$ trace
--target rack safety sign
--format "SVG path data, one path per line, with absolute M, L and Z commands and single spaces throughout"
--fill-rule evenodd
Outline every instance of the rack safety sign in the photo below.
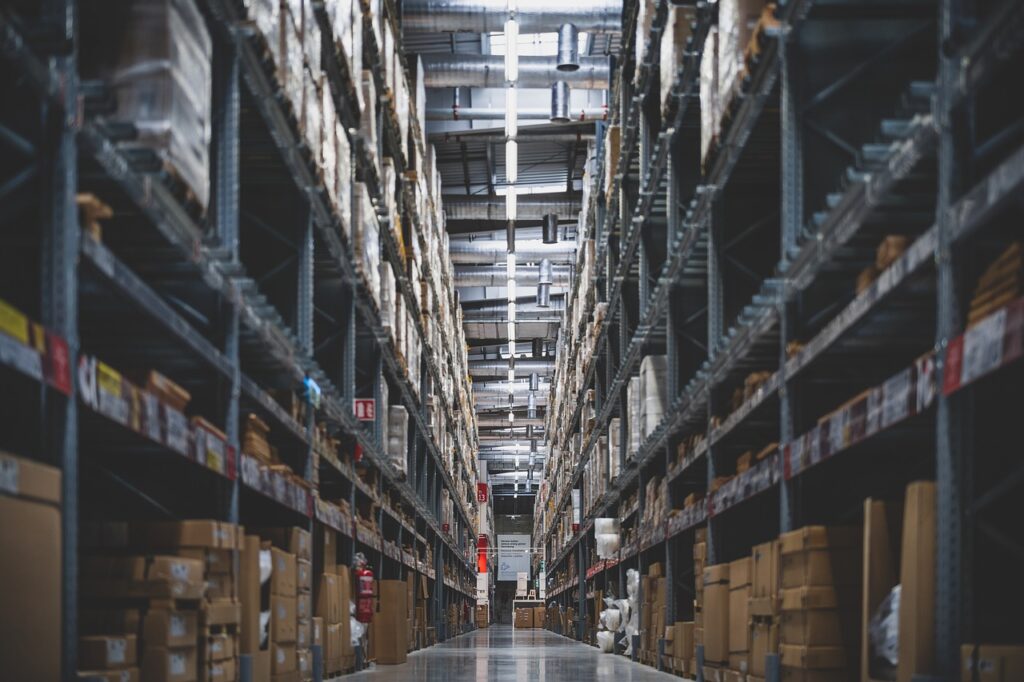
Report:
M 375 399 L 371 398 L 358 398 L 354 400 L 354 413 L 357 419 L 361 421 L 375 421 L 376 417 Z

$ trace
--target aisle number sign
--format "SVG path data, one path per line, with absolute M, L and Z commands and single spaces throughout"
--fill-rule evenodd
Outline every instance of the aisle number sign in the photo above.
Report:
M 488 483 L 477 483 L 477 501 L 480 503 L 486 503 L 488 500 Z
M 375 399 L 371 398 L 354 399 L 354 413 L 357 419 L 361 421 L 375 421 L 376 417 Z

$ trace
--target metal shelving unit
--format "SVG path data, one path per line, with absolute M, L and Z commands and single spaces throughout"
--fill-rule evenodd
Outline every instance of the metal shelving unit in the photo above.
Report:
M 38 283 L 29 288 L 0 279 L 0 296 L 43 326 L 29 344 L 0 333 L 0 372 L 11 387 L 7 400 L 22 403 L 39 430 L 20 440 L 6 437 L 0 447 L 59 466 L 63 472 L 64 679 L 76 676 L 78 511 L 96 506 L 106 492 L 147 516 L 182 518 L 202 516 L 246 524 L 324 525 L 338 531 L 348 552 L 365 551 L 383 578 L 403 578 L 411 570 L 432 580 L 430 619 L 440 641 L 459 633 L 445 631 L 446 607 L 471 602 L 475 527 L 435 441 L 422 399 L 440 385 L 441 371 L 427 351 L 419 368 L 402 366 L 293 119 L 239 4 L 228 0 L 199 1 L 214 43 L 210 205 L 205 217 L 179 195 L 147 158 L 126 146 L 133 132 L 106 117 L 96 100 L 104 95 L 103 84 L 80 81 L 77 64 L 81 24 L 76 0 L 56 0 L 30 17 L 0 10 L 2 57 L 11 68 L 4 80 L 22 109 L 27 101 L 45 124 L 32 131 L 38 139 L 22 138 L 14 107 L 3 108 L 3 137 L 46 171 L 36 186 L 13 181 L 4 196 L 16 211 L 38 204 L 43 224 L 22 247 L 38 257 L 30 267 L 5 259 L 5 265 Z M 224 433 L 198 432 L 183 415 L 147 396 L 139 424 L 124 420 L 123 404 L 96 387 L 106 367 L 130 377 L 147 368 L 164 372 L 192 392 L 197 409 Z M 380 397 L 382 376 L 411 417 L 408 477 L 397 470 L 384 455 L 379 424 L 363 425 L 352 412 L 352 400 L 361 395 Z M 266 469 L 240 446 L 240 420 L 251 411 L 271 424 L 274 444 L 304 484 Z M 100 241 L 80 234 L 75 199 L 79 191 L 93 191 L 115 207 L 115 225 Z M 343 361 L 326 364 L 317 347 L 318 301 L 333 299 Z M 270 274 L 246 246 L 265 238 L 288 244 L 294 252 L 293 278 Z M 335 66 L 332 41 L 325 41 L 328 78 L 345 125 L 359 120 L 352 108 L 353 75 Z M 416 320 L 416 332 L 425 346 L 426 335 L 390 225 L 382 225 L 382 251 L 398 273 L 398 289 Z M 263 224 L 252 226 L 260 173 L 272 174 L 290 214 L 262 212 Z M 374 187 L 378 206 L 383 206 L 380 185 L 361 141 L 354 140 L 353 168 Z M 314 429 L 319 421 L 341 440 L 342 453 L 314 451 Z M 281 390 L 301 396 L 307 418 L 298 421 L 275 396 Z M 448 490 L 457 511 L 449 529 L 441 520 L 441 490 Z M 377 535 L 357 522 L 358 509 L 376 505 Z M 419 234 L 414 206 L 408 200 L 402 215 L 410 235 Z M 383 126 L 381 134 L 388 155 L 397 147 L 397 126 Z M 441 391 L 445 429 L 456 429 L 456 411 Z M 359 366 L 378 366 L 370 387 L 359 387 Z M 376 45 L 367 40 L 368 57 L 379 59 Z M 356 469 L 378 472 L 368 483 Z M 328 20 L 322 6 L 313 5 L 319 20 Z M 470 482 L 472 472 L 460 470 L 456 476 Z
M 899 493 L 916 476 L 937 480 L 939 507 L 936 673 L 956 677 L 960 643 L 1020 635 L 982 576 L 995 580 L 992 557 L 1020 557 L 1021 536 L 1006 525 L 1009 491 L 1020 489 L 1020 467 L 982 451 L 1008 424 L 978 432 L 976 406 L 1006 400 L 1020 374 L 1019 299 L 964 331 L 965 307 L 973 279 L 996 253 L 1021 235 L 1011 198 L 1024 181 L 1019 108 L 1005 107 L 995 124 L 973 118 L 1021 63 L 1020 3 L 996 3 L 982 16 L 962 16 L 956 3 L 910 3 L 887 15 L 871 4 L 781 2 L 703 169 L 693 136 L 700 114 L 695 85 L 704 36 L 715 20 L 709 7 L 699 8 L 682 70 L 672 75 L 674 103 L 666 115 L 649 104 L 658 97 L 657 54 L 669 6 L 659 1 L 643 59 L 634 64 L 635 14 L 625 11 L 624 44 L 613 92 L 613 121 L 622 127 L 618 171 L 605 195 L 602 173 L 595 173 L 597 207 L 587 228 L 595 243 L 595 300 L 608 306 L 579 393 L 552 407 L 563 461 L 548 464 L 549 495 L 538 503 L 535 544 L 544 546 L 549 598 L 577 610 L 582 638 L 589 594 L 596 588 L 623 596 L 625 570 L 662 562 L 669 578 L 667 622 L 692 618 L 692 571 L 693 529 L 706 526 L 710 564 L 748 556 L 751 546 L 806 523 L 836 523 L 867 496 Z M 622 426 L 618 474 L 594 500 L 582 499 L 580 524 L 571 534 L 558 528 L 614 416 L 625 418 L 626 386 L 645 354 L 669 357 L 665 415 L 630 458 Z M 597 560 L 589 535 L 598 517 L 619 517 L 625 531 L 617 558 Z M 908 237 L 903 253 L 855 292 L 856 273 L 874 262 L 875 246 L 891 231 Z M 653 524 L 645 522 L 644 486 L 664 476 L 672 515 Z M 850 60 L 824 69 L 814 51 L 827 49 L 829 36 Z M 736 457 L 760 450 L 763 457 L 736 476 Z M 735 398 L 747 374 L 765 373 L 755 390 Z M 871 105 L 857 100 L 867 78 L 878 93 Z M 874 22 L 875 35 L 859 34 L 857 22 Z M 640 498 L 636 513 L 621 506 L 635 494 Z M 697 503 L 683 507 L 686 494 L 697 493 Z M 850 30 L 828 33 L 838 20 Z M 975 615 L 994 612 L 997 625 Z M 568 459 L 578 437 L 578 460 Z

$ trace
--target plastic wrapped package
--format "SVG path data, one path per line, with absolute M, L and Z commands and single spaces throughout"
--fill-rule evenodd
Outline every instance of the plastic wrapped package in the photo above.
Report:
M 745 50 L 765 4 L 763 0 L 720 0 L 719 5 L 718 44 L 718 95 L 720 111 L 724 111 L 739 91 L 745 74 Z
M 596 633 L 598 648 L 603 653 L 613 653 L 614 645 L 614 633 L 607 631 L 600 631 Z
M 365 69 L 362 73 L 360 89 L 363 95 L 364 104 L 360 117 L 360 131 L 364 136 L 369 144 L 375 167 L 380 175 L 380 162 L 375 153 L 377 142 L 377 95 L 372 72 Z
M 671 91 L 678 70 L 682 65 L 687 42 L 692 34 L 692 25 L 696 17 L 696 8 L 692 6 L 676 6 L 670 5 L 666 28 L 661 40 L 660 59 L 660 99 L 663 114 L 669 109 Z
M 325 83 L 322 89 L 322 105 L 321 150 L 319 161 L 324 177 L 324 183 L 330 204 L 337 214 L 339 204 L 337 175 L 338 171 L 338 147 L 336 137 L 338 131 L 337 118 L 329 86 Z
M 336 132 L 335 137 L 337 166 L 336 173 L 338 210 L 346 236 L 351 237 L 351 204 L 352 182 L 352 153 L 348 135 L 340 121 L 337 121 L 335 128 Z
M 396 333 L 396 305 L 398 301 L 396 294 L 396 280 L 393 269 L 389 261 L 382 260 L 380 267 L 381 273 L 381 302 L 382 324 L 389 333 L 397 346 Z
M 209 200 L 209 147 L 211 135 L 211 77 L 212 45 L 204 20 L 192 0 L 137 0 L 132 3 L 112 79 L 117 98 L 117 119 L 134 122 L 139 134 L 138 141 L 157 152 L 171 171 L 190 189 L 196 199 L 205 209 Z
M 700 64 L 699 94 L 700 98 L 701 130 L 701 160 L 703 165 L 712 146 L 717 139 L 720 128 L 720 119 L 718 89 L 717 49 L 718 41 L 718 28 L 713 26 L 709 30 L 704 42 L 703 55 Z
M 322 39 L 319 25 L 312 13 L 312 9 L 309 5 L 309 0 L 305 0 L 303 31 L 302 33 L 303 37 L 304 58 L 307 65 L 315 74 L 322 70 L 321 55 L 322 57 Z
M 870 653 L 870 661 L 872 668 L 877 667 L 890 666 L 894 669 L 899 663 L 899 618 L 901 585 L 894 586 L 871 617 L 869 629 Z
M 642 398 L 641 381 L 640 377 L 632 377 L 627 385 L 627 408 L 628 412 L 627 427 L 628 438 L 626 451 L 627 460 L 631 460 L 638 452 L 642 443 L 641 408 Z
M 409 416 L 405 406 L 393 405 L 388 408 L 388 427 L 387 454 L 391 464 L 405 474 L 407 473 L 407 449 Z
M 621 545 L 620 535 L 616 533 L 595 534 L 596 553 L 599 558 L 613 558 L 618 552 Z
M 364 183 L 358 182 L 354 184 L 353 227 L 353 244 L 357 264 L 366 280 L 376 304 L 380 305 L 379 277 L 380 241 L 378 219 L 367 187 Z
M 259 32 L 270 48 L 272 53 L 276 54 L 280 28 L 280 0 L 247 0 L 249 16 Z
M 308 69 L 304 69 L 304 88 L 302 126 L 302 130 L 306 144 L 309 148 L 314 159 L 321 159 L 321 138 L 320 134 L 323 126 L 321 108 L 321 82 L 322 75 L 318 73 L 311 73 Z
M 654 0 L 639 0 L 639 3 L 634 46 L 637 66 L 642 63 L 649 42 L 654 19 L 657 12 L 657 2 Z M 637 68 L 634 73 L 634 83 L 638 82 L 638 78 L 641 70 Z
M 333 41 L 342 54 L 342 58 L 349 72 L 355 79 L 362 71 L 362 13 L 359 4 L 356 0 L 326 0 L 325 5 L 327 13 L 330 18 L 333 32 Z
M 296 116 L 302 123 L 303 117 L 303 99 L 305 95 L 304 64 L 304 57 L 301 33 L 294 23 L 294 19 L 288 11 L 281 11 L 279 15 L 279 23 L 275 57 L 277 79 L 284 91 L 285 96 L 291 105 Z
M 640 420 L 642 436 L 646 439 L 658 426 L 664 415 L 667 392 L 667 355 L 645 356 L 640 363 L 640 391 L 642 395 L 642 400 L 640 408 Z
M 608 474 L 609 481 L 614 481 L 620 473 L 620 437 L 621 419 L 617 417 L 610 420 L 608 430 Z

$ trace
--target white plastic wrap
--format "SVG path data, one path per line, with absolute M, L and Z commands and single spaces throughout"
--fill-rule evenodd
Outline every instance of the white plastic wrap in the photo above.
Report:
M 393 405 L 388 408 L 388 427 L 387 450 L 388 457 L 392 464 L 404 474 L 407 473 L 407 450 L 409 417 L 405 406 Z
M 695 7 L 670 5 L 667 21 L 667 27 L 662 37 L 660 55 L 660 98 L 663 112 L 667 111 L 670 96 L 676 73 L 681 65 L 685 52 L 686 44 L 692 32 L 691 25 L 696 15 Z
M 628 460 L 632 459 L 638 452 L 642 443 L 641 405 L 642 401 L 642 390 L 640 377 L 632 377 L 627 384 L 627 408 L 628 412 L 627 427 L 628 440 L 626 452 Z
M 764 0 L 719 0 L 718 46 L 718 88 L 721 110 L 725 109 L 739 90 L 745 75 L 745 50 L 752 34 L 753 29 L 764 6 Z
M 899 661 L 899 616 L 901 585 L 896 585 L 885 598 L 872 616 L 869 630 L 871 657 L 872 662 L 877 661 L 883 661 L 892 666 L 897 666 Z
M 595 535 L 596 551 L 598 558 L 611 558 L 615 556 L 619 550 L 621 545 L 620 535 L 617 533 L 607 533 Z
M 354 617 L 350 615 L 350 639 L 353 647 L 360 645 L 362 638 L 366 631 L 366 625 L 359 621 Z
M 606 631 L 599 631 L 596 636 L 599 650 L 603 653 L 613 653 L 614 643 L 614 632 Z
M 640 389 L 641 395 L 640 416 L 641 432 L 644 439 L 655 430 L 663 418 L 666 403 L 667 389 L 667 355 L 645 356 L 640 364 Z
M 117 99 L 116 118 L 134 123 L 140 143 L 156 151 L 175 174 L 191 191 L 205 209 L 209 200 L 209 147 L 211 136 L 211 80 L 212 44 L 203 18 L 192 0 L 135 0 L 131 4 L 112 80 Z
M 358 182 L 353 186 L 355 195 L 352 218 L 354 235 L 353 234 L 354 248 L 357 262 L 366 280 L 376 304 L 380 305 L 379 265 L 380 261 L 380 240 L 378 219 L 368 189 L 364 183 Z
M 699 87 L 701 122 L 701 161 L 704 162 L 712 145 L 718 136 L 720 125 L 720 119 L 718 89 L 717 50 L 718 40 L 718 28 L 713 26 L 709 30 L 704 43 L 703 56 L 700 62 L 700 80 Z

